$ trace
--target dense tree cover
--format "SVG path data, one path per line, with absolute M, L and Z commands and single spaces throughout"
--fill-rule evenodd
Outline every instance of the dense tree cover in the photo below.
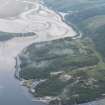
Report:
M 99 1 L 95 0 L 89 0 L 86 2 L 81 2 L 81 0 L 78 0 L 78 4 L 71 4 L 67 3 L 66 9 L 65 7 L 61 7 L 60 9 L 57 8 L 57 10 L 66 10 L 71 9 L 73 12 L 67 15 L 66 18 L 66 22 L 69 24 L 73 24 L 76 28 L 80 30 L 83 36 L 83 37 L 79 39 L 73 40 L 69 38 L 57 40 L 49 42 L 46 42 L 34 44 L 28 47 L 27 50 L 20 55 L 20 58 L 22 62 L 21 65 L 21 69 L 20 76 L 25 79 L 45 79 L 47 80 L 37 85 L 36 89 L 36 93 L 34 95 L 38 97 L 48 96 L 59 97 L 62 105 L 69 105 L 87 102 L 99 99 L 105 97 L 105 64 L 103 59 L 105 59 L 105 15 L 104 10 L 105 12 L 105 6 L 100 4 L 104 2 L 104 0 Z M 50 102 L 50 105 L 58 105 L 59 101 L 59 100 L 55 99 Z M 62 71 L 62 73 L 58 75 L 52 75 L 50 74 L 56 72 Z M 72 77 L 66 80 L 65 79 L 65 74 L 66 76 L 70 76 Z M 63 2 L 68 2 L 68 0 L 67 0 Z M 87 40 L 86 37 L 90 37 Z M 56 4 L 56 6 L 60 3 Z M 52 0 L 53 3 L 54 0 Z
M 64 71 L 66 69 L 74 69 L 82 67 L 92 66 L 97 64 L 99 61 L 99 60 L 92 50 L 87 47 L 86 49 L 81 47 L 83 46 L 80 44 L 81 48 L 78 47 L 79 44 L 75 43 L 74 41 L 70 41 L 65 39 L 61 40 L 59 40 L 55 41 L 42 43 L 34 44 L 30 46 L 29 47 L 26 52 L 23 53 L 23 56 L 20 56 L 20 58 L 22 61 L 21 65 L 20 66 L 22 70 L 20 73 L 20 77 L 21 76 L 25 79 L 33 79 L 42 78 L 40 79 L 48 78 L 50 76 L 50 72 Z M 79 43 L 82 43 L 82 42 L 79 41 Z M 27 54 L 28 52 L 28 56 Z
M 94 49 L 94 45 L 90 39 L 88 38 L 79 39 L 73 40 L 74 39 L 64 38 L 66 39 L 54 40 L 56 41 L 45 42 L 33 44 L 23 51 L 21 55 L 19 56 L 21 61 L 22 62 L 20 66 L 21 68 L 20 76 L 25 79 L 37 79 L 35 80 L 45 79 L 45 81 L 40 83 L 40 84 L 35 87 L 36 91 L 34 95 L 38 97 L 49 96 L 58 97 L 61 99 L 62 105 L 66 105 L 67 103 L 72 104 L 77 103 L 81 103 L 91 101 L 101 97 L 103 97 L 102 93 L 105 93 L 104 88 L 105 84 L 103 83 L 105 82 L 104 75 L 105 75 L 104 64 L 99 63 L 103 61 L 99 53 Z M 58 100 L 52 100 L 51 104 L 55 103 Z M 57 72 L 61 72 L 60 74 L 56 74 Z M 69 79 L 67 78 L 70 77 Z

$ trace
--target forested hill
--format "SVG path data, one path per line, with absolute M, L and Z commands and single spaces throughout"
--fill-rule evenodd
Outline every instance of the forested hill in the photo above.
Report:
M 35 43 L 30 46 L 26 49 L 19 55 L 20 59 L 22 62 L 20 66 L 21 68 L 20 76 L 25 79 L 28 80 L 46 80 L 35 87 L 36 91 L 36 92 L 32 94 L 37 97 L 42 97 L 47 96 L 52 97 L 52 99 L 56 97 L 57 99 L 53 100 L 51 100 L 49 104 L 54 105 L 58 105 L 58 97 L 62 105 L 69 105 L 84 103 L 105 98 L 105 1 L 103 0 L 59 0 L 61 1 L 55 0 L 45 0 L 45 5 L 59 12 L 64 12 L 68 14 L 65 17 L 65 22 L 68 24 L 73 24 L 76 29 L 82 33 L 82 38 L 78 39 L 74 39 L 68 38 L 56 40 L 48 42 L 39 43 Z M 99 103 L 101 105 L 105 105 L 103 104 Z

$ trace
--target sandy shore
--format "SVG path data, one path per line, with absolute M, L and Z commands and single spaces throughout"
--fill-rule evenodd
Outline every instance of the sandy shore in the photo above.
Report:
M 38 1 L 34 2 L 29 2 L 24 0 L 20 2 L 24 2 L 28 4 L 32 3 L 34 8 L 30 9 L 25 12 L 21 13 L 17 18 L 13 18 L 13 17 L 9 19 L 0 19 L 0 31 L 11 32 L 34 32 L 36 33 L 38 37 L 37 36 L 36 41 L 44 41 L 56 39 L 67 37 L 72 37 L 76 35 L 76 32 L 71 28 L 73 27 L 68 26 L 63 20 L 62 22 L 62 17 L 58 15 L 58 14 L 53 11 L 48 9 L 39 3 Z M 18 2 L 21 0 L 16 1 Z

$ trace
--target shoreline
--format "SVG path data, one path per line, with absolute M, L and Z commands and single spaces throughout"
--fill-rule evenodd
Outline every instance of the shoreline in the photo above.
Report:
M 40 8 L 37 8 L 37 15 L 39 11 L 45 9 L 46 11 L 48 11 L 48 12 L 54 12 L 54 14 L 56 14 L 57 16 L 56 18 L 57 18 L 57 21 L 59 22 L 59 21 L 61 21 L 68 26 L 67 27 L 70 27 L 71 28 L 70 25 L 67 24 L 63 18 L 61 14 L 59 14 L 58 12 L 50 10 L 47 7 L 44 7 L 44 5 L 40 4 L 41 6 Z M 21 61 L 19 60 L 19 55 L 15 59 L 16 60 L 16 65 L 15 65 L 15 68 L 16 70 L 15 70 L 15 77 L 20 80 L 20 85 L 22 85 L 23 86 L 24 83 L 24 80 L 22 78 L 20 78 L 20 76 L 19 76 L 19 72 L 21 72 L 20 65 L 21 64 Z M 48 104 L 50 100 L 51 101 L 53 98 L 50 97 L 50 98 L 48 98 L 46 99 L 46 98 L 42 98 L 42 97 L 40 97 L 38 98 L 33 96 L 33 98 L 35 98 L 35 99 L 32 99 L 32 101 L 39 101 L 39 102 L 43 102 Z M 74 30 L 74 28 L 72 27 L 73 30 L 76 32 L 77 35 L 74 36 L 74 37 L 72 36 L 72 37 L 71 36 L 67 36 L 72 38 L 75 38 L 78 37 L 80 35 L 79 32 L 77 32 L 77 30 Z M 27 13 L 26 14 L 24 13 L 21 15 L 24 18 L 27 15 Z M 31 88 L 27 88 L 29 90 L 30 94 L 32 94 L 32 91 L 30 91 L 31 90 Z M 33 12 L 34 10 L 32 10 Z M 61 37 L 60 39 L 62 39 Z M 32 90 L 35 91 L 35 90 Z M 25 86 L 25 87 L 27 87 Z M 57 17 L 58 17 L 58 18 Z M 64 38 L 64 37 L 63 37 Z M 56 40 L 56 39 L 55 39 Z
M 47 9 L 48 10 L 44 9 L 47 7 L 41 9 L 43 10 L 38 11 L 39 14 L 38 15 L 36 11 L 33 12 L 35 12 L 34 14 L 31 10 L 33 9 L 31 9 L 26 12 L 30 12 L 27 14 L 25 11 L 26 15 L 26 19 L 20 18 L 21 17 L 15 18 L 15 19 L 11 17 L 11 19 L 6 19 L 0 18 L 1 25 L 0 30 L 4 31 L 5 32 L 12 32 L 10 33 L 17 32 L 24 32 L 24 33 L 28 31 L 33 31 L 37 34 L 34 36 L 29 36 L 25 37 L 25 36 L 20 37 L 16 37 L 4 42 L 0 42 L 1 46 L 0 45 L 1 50 L 0 54 L 1 58 L 0 63 L 1 61 L 1 67 L 0 65 L 1 70 L 6 70 L 5 73 L 8 73 L 9 73 L 10 77 L 9 80 L 8 80 L 8 76 L 6 77 L 5 78 L 6 79 L 11 83 L 9 84 L 5 84 L 5 82 L 3 82 L 3 85 L 6 87 L 5 90 L 6 91 L 11 95 L 13 94 L 15 99 L 17 99 L 18 93 L 19 93 L 19 98 L 18 96 L 19 100 L 22 94 L 20 94 L 21 93 L 19 89 L 21 88 L 20 86 L 18 87 L 18 85 L 15 79 L 12 75 L 19 77 L 19 72 L 20 72 L 19 66 L 16 68 L 17 65 L 21 65 L 19 64 L 21 63 L 17 57 L 19 57 L 19 54 L 26 48 L 33 43 L 39 42 L 43 42 L 48 41 L 60 39 L 67 37 L 68 37 L 72 38 L 75 34 L 76 32 L 71 28 L 73 27 L 68 27 L 67 24 L 62 21 L 61 22 L 61 17 L 53 11 L 51 9 L 51 11 Z M 24 97 L 23 95 L 22 97 L 24 102 L 29 102 L 29 100 L 25 100 Z M 20 88 L 16 91 L 11 89 L 14 88 L 18 88 L 16 87 Z M 50 25 L 50 26 L 46 24 L 47 22 L 45 21 L 49 21 Z M 5 80 L 4 79 L 1 75 L 1 80 Z M 8 85 L 11 87 L 13 88 L 8 89 Z M 38 100 L 41 102 L 42 102 L 42 100 Z M 19 71 L 16 71 L 17 68 Z M 7 70 L 11 70 L 9 71 L 7 72 Z M 9 99 L 8 95 L 7 98 Z M 11 74 L 12 71 L 13 74 Z M 19 79 L 22 80 L 22 78 Z M 13 82 L 10 81 L 14 80 L 13 81 Z M 14 93 L 11 92 L 13 91 L 14 92 Z M 15 91 L 17 93 L 15 94 Z M 55 29 L 53 28 L 56 27 Z M 4 64 L 5 61 L 5 66 Z M 27 16 L 28 14 L 28 18 Z M 34 16 L 35 14 L 35 18 Z M 34 24 L 33 22 L 34 20 Z M 44 31 L 45 29 L 45 33 Z M 66 36 L 65 34 L 66 32 Z M 5 74 L 4 76 L 6 76 Z M 5 95 L 4 97 L 6 97 Z M 31 103 L 30 105 L 32 105 Z M 31 27 L 28 27 L 29 26 Z M 56 34 L 58 35 L 55 35 Z
M 40 38 L 39 42 L 40 41 L 48 41 L 62 38 L 67 37 L 73 37 L 77 35 L 77 31 L 76 33 L 75 31 L 72 27 L 68 26 L 62 18 L 63 17 L 59 14 L 55 12 L 57 11 L 53 11 L 42 5 L 42 4 L 37 3 L 33 5 L 35 6 L 35 7 L 31 9 L 28 10 L 28 11 L 21 13 L 17 19 L 9 20 L 3 19 L 5 20 L 1 19 L 0 20 L 1 23 L 4 27 L 5 25 L 10 28 L 8 28 L 2 27 L 0 30 L 4 31 L 7 30 L 9 32 L 13 32 L 13 31 L 17 32 L 21 31 L 19 32 L 35 32 Z M 43 40 L 41 40 L 41 34 L 42 34 L 45 39 Z M 10 27 L 9 26 L 10 25 L 13 24 L 14 28 Z M 48 22 L 51 25 L 47 26 Z M 20 28 L 15 28 L 15 27 L 19 27 Z M 23 2 L 25 2 L 24 0 Z M 27 24 L 26 22 L 27 20 Z
M 38 5 L 37 8 L 34 8 L 21 14 L 20 14 L 20 17 L 22 17 L 22 18 L 26 18 L 26 15 L 29 15 L 30 11 L 32 11 L 32 12 L 35 11 L 35 9 L 36 9 L 36 11 L 38 13 L 40 10 L 43 10 L 43 11 L 45 10 L 45 11 L 48 11 L 50 13 L 51 12 L 51 13 L 54 13 L 55 15 L 58 16 L 56 17 L 57 18 L 57 21 L 62 21 L 63 23 L 66 24 L 69 28 L 72 28 L 75 31 L 75 33 L 78 33 L 76 35 L 73 36 L 65 36 L 66 37 L 56 38 L 51 40 L 45 40 L 45 41 L 36 41 L 32 43 L 37 43 L 38 42 L 38 43 L 41 43 L 41 42 L 46 42 L 46 41 L 53 41 L 53 40 L 63 39 L 67 37 L 70 37 L 71 39 L 75 39 L 78 38 L 78 37 L 81 38 L 81 33 L 74 26 L 73 24 L 67 24 L 63 17 L 58 11 L 53 11 L 53 10 L 48 9 L 48 7 L 45 6 L 42 0 L 37 0 L 38 2 L 36 5 Z M 17 65 L 20 66 L 18 65 L 18 60 L 17 59 L 19 59 L 19 55 L 17 55 L 17 57 L 15 57 L 16 64 L 15 67 L 16 67 Z M 33 3 L 33 2 L 29 2 L 24 0 L 24 1 L 21 2 Z M 20 78 L 19 76 L 16 76 L 16 77 Z M 36 34 L 37 37 L 39 36 Z M 26 13 L 29 12 L 28 14 Z M 40 3 L 38 4 L 38 3 Z M 39 7 L 41 7 L 39 8 Z M 70 26 L 72 26 L 70 27 Z M 57 17 L 58 17 L 58 18 Z M 37 38 L 36 38 L 37 39 Z M 24 49 L 23 49 L 24 50 Z
M 33 87 L 33 84 L 34 84 L 34 87 L 37 86 L 40 83 L 46 80 L 39 80 L 39 81 L 37 80 L 36 81 L 34 80 L 34 82 L 32 82 L 32 80 L 26 80 L 22 78 L 19 76 L 19 72 L 21 72 L 20 66 L 21 62 L 19 58 L 19 55 L 17 57 L 15 57 L 16 65 L 15 65 L 15 74 L 14 75 L 16 79 L 18 79 L 20 83 L 20 86 L 26 87 L 26 88 L 29 93 L 30 94 L 32 95 L 32 102 L 42 102 L 42 103 L 48 104 L 50 100 L 51 101 L 52 98 L 51 97 L 44 97 L 43 99 L 42 97 L 35 97 L 33 96 L 33 92 L 35 92 L 35 89 L 31 87 Z M 29 85 L 29 82 L 32 82 L 32 84 L 31 85 Z M 29 85 L 29 86 L 28 86 Z
M 50 8 L 51 11 L 53 11 L 60 16 L 62 21 L 70 27 L 72 27 L 72 28 L 76 33 L 76 35 L 70 38 L 75 39 L 83 37 L 82 36 L 82 32 L 80 32 L 80 30 L 72 23 L 71 22 L 67 23 L 65 17 L 68 13 L 64 13 L 62 14 L 66 14 L 64 15 L 61 14 L 63 13 L 56 10 L 53 10 Z M 45 6 L 48 10 L 49 6 L 48 8 L 47 6 L 44 2 L 43 0 L 39 0 L 41 1 L 41 5 Z
M 41 8 L 38 8 L 39 10 L 37 10 L 37 13 L 41 11 L 40 10 L 44 10 L 43 9 L 49 12 L 54 12 L 52 13 L 56 14 L 56 16 L 57 20 L 55 21 L 59 22 L 63 22 L 63 24 L 66 24 L 64 25 L 68 27 L 68 31 L 70 27 L 72 29 L 73 29 L 74 32 L 75 30 L 76 35 L 72 36 L 70 36 L 70 34 L 66 36 L 56 38 L 58 37 L 53 38 L 55 39 L 48 40 L 40 41 L 39 42 L 51 41 L 53 40 L 62 39 L 68 37 L 70 37 L 72 39 L 78 38 L 79 37 L 80 39 L 81 35 L 80 32 L 73 28 L 75 27 L 72 26 L 67 24 L 63 18 L 63 16 L 57 12 L 55 11 L 49 10 L 46 6 L 45 8 L 42 4 L 38 4 L 41 5 Z M 23 85 L 25 80 L 21 78 L 20 79 L 19 72 L 21 72 L 20 66 L 21 62 L 19 59 L 19 55 L 17 55 L 16 59 L 15 57 L 16 62 L 15 69 L 15 77 L 20 80 L 20 85 L 25 86 Z M 34 101 L 38 101 L 43 103 L 43 102 L 48 104 L 50 100 L 51 101 L 53 98 L 50 97 L 50 99 L 42 98 L 43 97 L 38 97 L 38 98 L 33 96 L 33 98 L 36 98 L 31 100 Z M 24 13 L 21 15 L 25 20 L 26 16 L 26 14 L 27 16 L 30 12 L 28 14 L 26 13 L 27 14 Z M 27 88 L 29 90 L 30 94 L 32 94 L 32 90 L 30 93 L 30 89 L 32 88 Z M 31 10 L 34 11 L 34 10 L 35 9 Z M 37 42 L 36 40 L 35 43 Z M 57 17 L 58 15 L 58 19 Z

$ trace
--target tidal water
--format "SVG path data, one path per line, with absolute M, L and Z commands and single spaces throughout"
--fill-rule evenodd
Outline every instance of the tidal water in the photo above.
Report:
M 5 42 L 0 42 L 0 105 L 45 105 L 40 102 L 32 102 L 33 97 L 32 97 L 30 93 L 29 95 L 28 89 L 27 89 L 24 87 L 20 86 L 20 81 L 16 79 L 14 75 L 15 71 L 15 66 L 16 62 L 15 59 L 16 55 L 18 55 L 22 50 L 23 49 L 25 48 L 32 43 L 33 43 L 34 40 L 33 37 L 24 38 L 23 36 L 23 38 L 19 37 L 21 38 L 16 38 L 9 40 Z
M 9 70 L 9 68 L 5 69 L 0 69 L 0 105 L 45 105 L 40 102 L 32 102 L 32 98 L 25 88 L 21 87 L 20 88 L 19 81 L 15 79 L 13 75 L 14 75 L 14 70 Z M 4 61 L 4 66 L 7 66 L 5 63 Z

